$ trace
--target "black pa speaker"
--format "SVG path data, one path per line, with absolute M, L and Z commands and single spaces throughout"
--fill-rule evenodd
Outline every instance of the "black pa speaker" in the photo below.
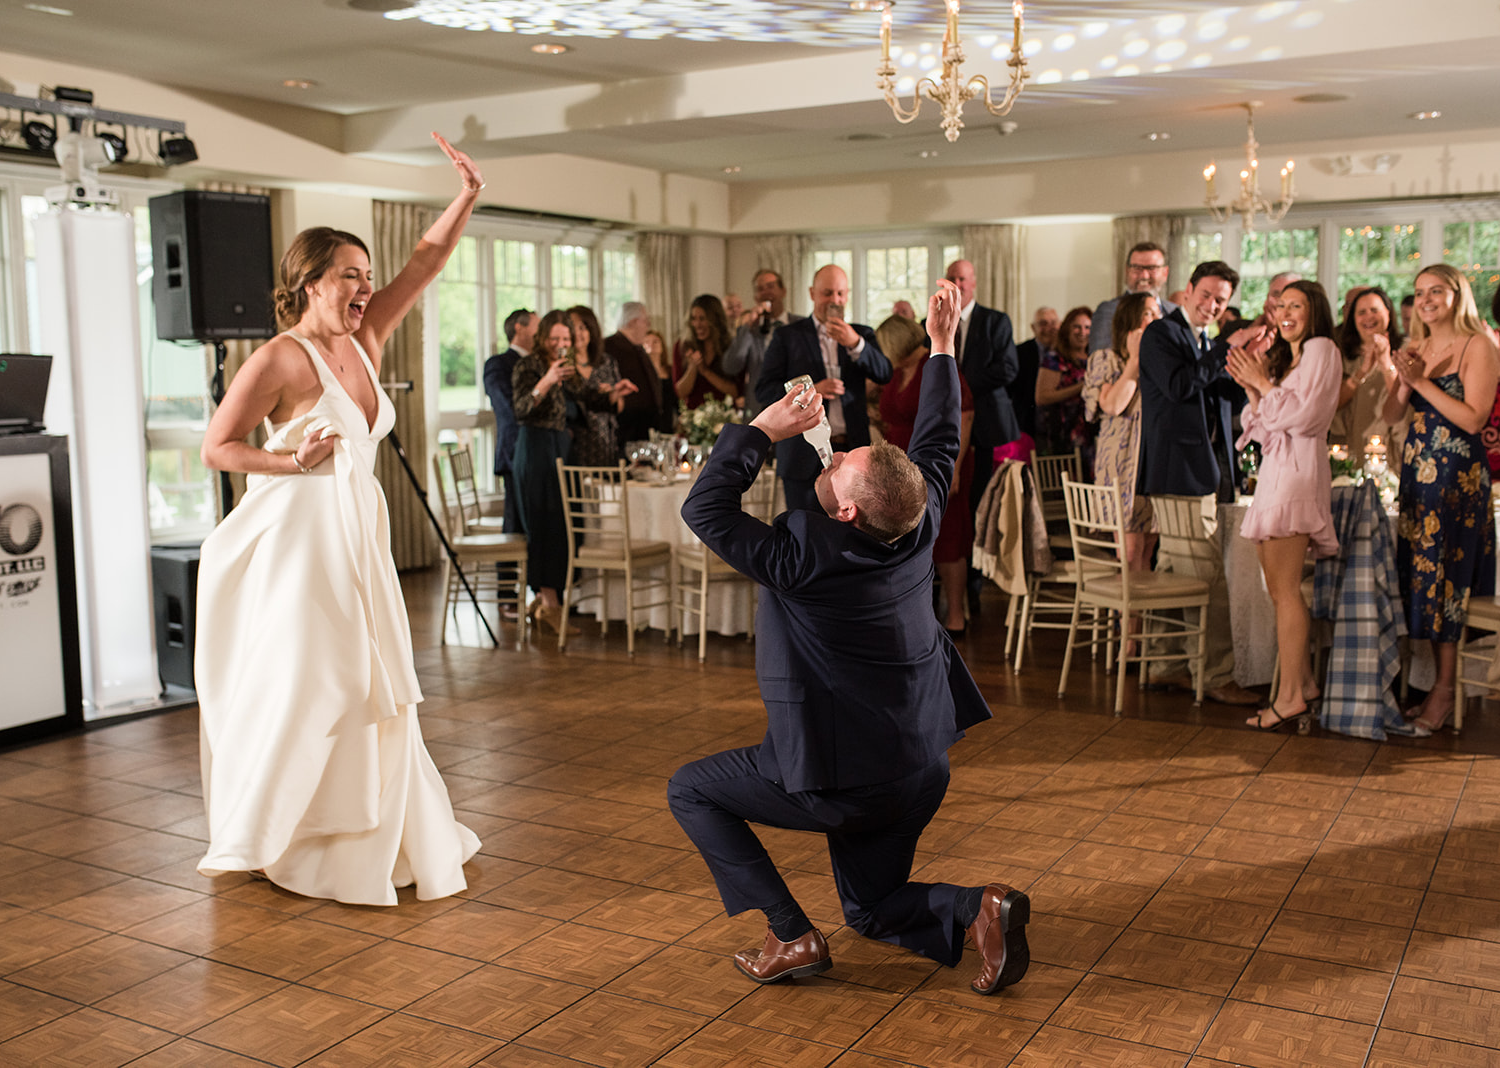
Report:
M 166 340 L 204 340 L 271 337 L 276 333 L 272 294 L 274 275 L 269 198 L 265 196 L 203 191 L 181 191 L 149 199 L 153 260 L 153 294 L 157 337 Z
M 194 657 L 196 633 L 196 605 L 199 550 L 196 546 L 156 546 L 151 549 L 151 562 L 158 669 L 162 681 L 194 689 Z

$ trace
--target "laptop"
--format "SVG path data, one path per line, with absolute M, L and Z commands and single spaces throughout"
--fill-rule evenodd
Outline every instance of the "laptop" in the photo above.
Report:
M 52 361 L 51 355 L 0 354 L 0 434 L 38 433 L 44 430 L 43 418 Z

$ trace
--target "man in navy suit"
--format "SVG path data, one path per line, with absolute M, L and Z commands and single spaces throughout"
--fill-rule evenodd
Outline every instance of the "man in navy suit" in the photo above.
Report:
M 516 309 L 506 318 L 503 325 L 508 344 L 506 351 L 486 359 L 483 371 L 483 381 L 496 422 L 494 473 L 502 479 L 504 498 L 503 529 L 508 533 L 520 532 L 519 503 L 513 480 L 512 459 L 518 435 L 518 426 L 513 407 L 512 374 L 519 357 L 529 354 L 539 323 L 538 315 L 526 309 Z
M 1141 437 L 1138 470 L 1138 492 L 1150 495 L 1202 497 L 1206 524 L 1215 513 L 1215 503 L 1232 501 L 1235 469 L 1232 429 L 1233 410 L 1244 394 L 1225 371 L 1228 350 L 1253 340 L 1260 331 L 1248 328 L 1211 342 L 1206 331 L 1228 304 L 1239 281 L 1238 273 L 1221 261 L 1208 261 L 1195 267 L 1184 304 L 1147 327 L 1140 342 Z M 1218 538 L 1210 537 L 1206 545 L 1214 555 L 1175 561 L 1166 545 L 1159 554 L 1158 567 L 1187 569 L 1210 583 L 1204 694 L 1218 704 L 1253 705 L 1260 700 L 1235 682 L 1228 596 Z M 1192 681 L 1184 672 L 1157 678 L 1160 682 L 1192 688 Z
M 825 402 L 835 451 L 853 450 L 871 443 L 866 400 L 866 380 L 885 384 L 891 377 L 892 367 L 877 345 L 873 331 L 863 324 L 849 324 L 843 317 L 850 290 L 845 272 L 834 264 L 818 269 L 809 292 L 814 305 L 811 318 L 789 323 L 773 332 L 754 391 L 762 409 L 783 397 L 785 381 L 807 373 Z M 820 506 L 813 484 L 823 469 L 814 449 L 797 435 L 776 445 L 777 474 L 783 479 L 787 508 L 817 510 Z
M 1030 908 L 1026 895 L 1000 883 L 974 887 L 909 882 L 918 838 L 943 801 L 949 778 L 947 750 L 971 726 L 991 716 L 976 684 L 931 610 L 932 553 L 957 459 L 960 419 L 958 370 L 950 354 L 959 311 L 956 288 L 944 281 L 928 307 L 934 353 L 926 362 L 919 410 L 908 453 L 886 443 L 839 454 L 815 485 L 822 511 L 790 510 L 769 526 L 742 511 L 741 503 L 772 445 L 794 438 L 817 423 L 824 397 L 810 390 L 769 404 L 749 426 L 726 426 L 681 511 L 687 524 L 715 553 L 761 585 L 756 642 L 757 676 L 769 726 L 761 745 L 719 753 L 679 768 L 667 788 L 672 813 L 702 853 L 729 914 L 760 908 L 769 923 L 764 945 L 735 955 L 737 969 L 760 984 L 812 975 L 832 967 L 827 943 L 800 908 L 748 822 L 825 834 L 846 923 L 864 936 L 904 946 L 951 967 L 959 963 L 967 932 L 982 957 L 973 989 L 987 995 L 1022 978 L 1030 959 L 1024 931 Z

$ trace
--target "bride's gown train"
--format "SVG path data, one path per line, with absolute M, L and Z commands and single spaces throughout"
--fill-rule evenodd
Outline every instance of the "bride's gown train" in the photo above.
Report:
M 290 453 L 304 437 L 330 430 L 339 436 L 333 456 L 306 475 L 250 475 L 246 495 L 203 544 L 200 559 L 195 670 L 201 713 L 202 772 L 211 843 L 198 868 L 205 875 L 260 869 L 276 884 L 303 895 L 357 904 L 395 905 L 395 888 L 415 884 L 418 899 L 438 898 L 466 888 L 462 865 L 480 846 L 474 833 L 455 820 L 445 786 L 421 739 L 414 705 L 422 699 L 413 666 L 409 625 L 391 553 L 387 504 L 373 470 L 378 443 L 394 425 L 394 407 L 381 389 L 373 428 L 307 339 L 291 334 L 306 349 L 324 389 L 312 411 L 272 430 L 266 451 Z M 373 368 L 356 342 L 366 372 L 376 381 Z

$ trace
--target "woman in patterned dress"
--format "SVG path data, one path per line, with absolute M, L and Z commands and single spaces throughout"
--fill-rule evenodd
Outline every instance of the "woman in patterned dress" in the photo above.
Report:
M 1099 350 L 1089 357 L 1082 395 L 1087 421 L 1100 423 L 1095 445 L 1094 477 L 1097 484 L 1118 486 L 1125 518 L 1125 543 L 1128 566 L 1135 571 L 1149 571 L 1156 538 L 1149 498 L 1135 494 L 1140 439 L 1139 344 L 1145 326 L 1161 317 L 1159 301 L 1152 293 L 1131 293 L 1120 299 L 1112 323 L 1112 350 Z
M 1398 423 L 1410 406 L 1413 413 L 1402 456 L 1396 562 L 1405 596 L 1406 623 L 1410 637 L 1431 639 L 1437 676 L 1426 698 L 1408 713 L 1415 733 L 1423 738 L 1442 728 L 1453 709 L 1457 642 L 1464 624 L 1462 605 L 1464 593 L 1474 588 L 1487 593 L 1494 585 L 1494 535 L 1490 501 L 1490 474 L 1481 434 L 1493 408 L 1500 375 L 1500 356 L 1480 318 L 1468 280 L 1454 268 L 1441 263 L 1424 269 L 1415 279 L 1415 302 L 1408 344 L 1393 356 L 1387 371 L 1387 400 L 1382 414 L 1388 423 Z
M 622 458 L 618 440 L 618 412 L 626 394 L 635 392 L 635 385 L 626 379 L 617 398 L 609 407 L 584 409 L 580 420 L 572 426 L 573 435 L 569 464 L 585 466 L 610 466 Z M 580 379 L 602 391 L 611 391 L 622 381 L 617 361 L 605 351 L 597 317 L 588 306 L 578 305 L 566 310 L 573 334 L 575 370 Z
M 1092 309 L 1081 305 L 1067 312 L 1059 329 L 1056 353 L 1044 354 L 1038 370 L 1035 391 L 1040 454 L 1070 454 L 1076 447 L 1082 454 L 1082 478 L 1087 481 L 1091 478 L 1094 444 L 1090 425 L 1085 418 L 1082 394 L 1088 358 L 1088 340 L 1092 319 Z

